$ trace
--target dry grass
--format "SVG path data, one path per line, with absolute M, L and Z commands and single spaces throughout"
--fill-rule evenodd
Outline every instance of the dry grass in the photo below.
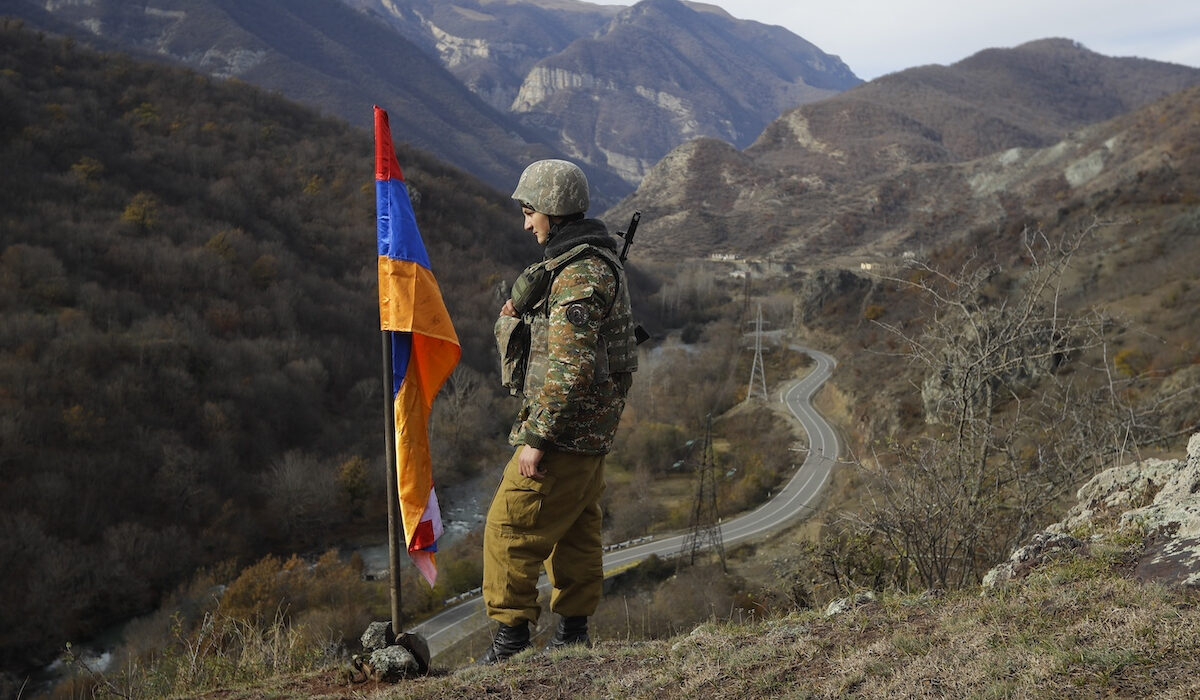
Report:
M 303 682 L 290 678 L 206 696 L 211 698 L 330 697 L 458 699 L 468 697 L 515 698 L 683 698 L 972 697 L 1195 697 L 1200 691 L 1200 597 L 1196 592 L 1141 583 L 1126 576 L 1128 552 L 1141 544 L 1112 538 L 1091 542 L 1090 552 L 1047 565 L 1023 581 L 981 595 L 978 589 L 946 595 L 887 595 L 842 615 L 827 618 L 820 611 L 805 611 L 745 624 L 702 624 L 688 634 L 664 640 L 637 642 L 600 641 L 594 648 L 526 654 L 499 666 L 436 670 L 432 675 L 387 686 L 339 684 L 337 671 L 310 676 Z

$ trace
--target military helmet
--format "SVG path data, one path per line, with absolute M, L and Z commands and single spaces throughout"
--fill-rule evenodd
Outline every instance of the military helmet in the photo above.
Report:
M 579 167 L 565 160 L 547 159 L 532 163 L 524 170 L 512 195 L 513 199 L 535 211 L 551 216 L 564 216 L 586 212 L 589 205 L 589 190 L 586 177 Z

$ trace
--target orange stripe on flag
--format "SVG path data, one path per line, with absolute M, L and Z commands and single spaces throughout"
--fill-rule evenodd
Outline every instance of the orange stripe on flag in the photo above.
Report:
M 432 271 L 416 263 L 382 256 L 378 256 L 379 301 L 382 330 L 406 331 L 425 335 L 458 344 L 458 339 Z

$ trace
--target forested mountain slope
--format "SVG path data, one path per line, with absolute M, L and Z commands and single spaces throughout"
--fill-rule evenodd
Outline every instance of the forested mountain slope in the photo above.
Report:
M 143 611 L 197 566 L 248 561 L 275 546 L 290 552 L 323 545 L 329 538 L 380 525 L 375 483 L 382 479 L 373 148 L 370 135 L 242 83 L 80 49 L 72 40 L 52 40 L 6 21 L 0 32 L 0 347 L 0 559 L 0 665 L 8 669 L 46 661 L 66 640 L 88 638 L 109 622 Z M 434 268 L 459 331 L 466 377 L 492 371 L 497 284 L 538 254 L 506 197 L 410 148 L 401 148 L 400 160 L 418 200 L 416 210 Z M 470 421 L 473 434 L 504 435 L 489 382 L 466 382 L 482 393 L 456 413 L 435 416 L 443 479 L 472 468 L 484 446 L 457 436 L 456 425 Z
M 14 0 L 3 12 L 20 16 L 38 27 L 92 43 L 104 49 L 176 62 L 218 78 L 235 77 L 368 129 L 372 103 L 387 104 L 396 139 L 413 144 L 501 189 L 510 185 L 529 161 L 558 153 L 553 145 L 540 141 L 516 121 L 475 96 L 432 55 L 384 23 L 338 2 L 319 0 L 147 0 L 140 2 L 111 0 L 83 3 L 38 3 L 31 0 Z M 598 185 L 616 196 L 627 192 L 629 187 L 599 172 L 592 174 Z

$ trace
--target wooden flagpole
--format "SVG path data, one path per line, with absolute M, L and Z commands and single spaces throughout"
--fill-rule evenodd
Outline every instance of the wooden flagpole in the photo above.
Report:
M 395 433 L 394 396 L 394 381 L 392 359 L 392 344 L 391 331 L 383 330 L 381 334 L 385 403 L 385 459 L 387 499 L 387 515 L 389 550 L 390 594 L 392 631 L 395 638 L 399 639 L 402 634 L 402 600 L 400 571 L 401 553 L 401 524 L 400 520 Z
M 392 331 L 382 330 L 381 335 L 383 373 L 385 389 L 385 433 L 386 487 L 388 494 L 388 526 L 391 620 L 392 637 L 396 643 L 411 652 L 418 665 L 418 672 L 422 674 L 429 672 L 431 657 L 427 641 L 418 634 L 403 632 L 401 580 L 400 565 L 401 561 L 403 536 L 398 487 L 396 444 L 395 440 L 394 375 L 392 360 Z

